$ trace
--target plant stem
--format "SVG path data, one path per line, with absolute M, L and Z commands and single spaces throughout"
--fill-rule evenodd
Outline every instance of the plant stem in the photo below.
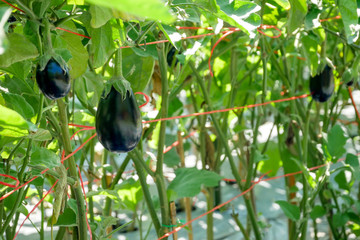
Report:
M 87 232 L 86 213 L 84 199 L 80 184 L 76 184 L 73 186 L 73 190 L 75 197 L 78 209 L 77 217 L 78 229 L 78 236 L 80 240 L 87 240 Z M 66 106 L 62 99 L 58 99 L 57 102 L 59 110 L 59 122 L 61 129 L 62 137 L 64 148 L 66 155 L 70 154 L 72 151 L 68 126 L 68 121 L 67 117 Z M 75 160 L 73 156 L 67 160 L 69 166 L 69 170 L 70 176 L 79 181 Z
M 147 205 L 148 209 L 150 215 L 156 231 L 158 237 L 162 237 L 161 230 L 161 226 L 158 218 L 156 212 L 152 199 L 146 180 L 146 176 L 145 175 L 142 167 L 140 163 L 140 162 L 144 161 L 141 157 L 140 152 L 136 149 L 132 150 L 134 151 L 128 153 L 128 154 L 133 160 L 137 174 L 139 178 L 142 189 L 144 196 L 145 201 Z M 140 154 L 140 158 L 138 157 Z
M 165 139 L 166 121 L 162 121 L 160 125 L 160 129 L 158 145 L 156 170 L 155 175 L 155 181 L 159 195 L 160 204 L 161 208 L 162 224 L 165 225 L 170 225 L 170 212 L 169 205 L 166 193 L 166 188 L 164 178 L 163 169 L 164 155 L 163 150 L 165 143 Z M 161 105 L 161 113 L 160 117 L 163 118 L 167 117 L 168 113 L 168 86 L 167 69 L 167 65 L 165 53 L 165 44 L 161 43 L 157 45 L 157 49 L 159 61 L 159 64 L 161 75 L 162 90 L 161 95 L 162 100 Z M 163 226 L 162 230 L 162 234 L 168 233 L 168 228 Z
M 114 77 L 121 78 L 123 77 L 122 66 L 122 50 L 120 46 L 119 47 L 116 51 L 115 54 L 114 71 Z
M 239 227 L 243 235 L 245 240 L 250 240 L 250 239 L 247 233 L 246 234 L 246 230 L 243 225 L 238 218 L 238 214 L 232 213 L 231 215 L 236 223 Z
M 228 157 L 232 172 L 236 180 L 238 185 L 241 190 L 244 190 L 241 183 L 241 178 L 234 160 L 229 146 L 225 137 L 221 130 L 220 126 L 214 114 L 210 115 L 213 121 L 215 127 L 218 134 L 219 139 L 222 143 L 225 149 L 226 156 Z M 212 107 L 211 101 L 206 88 L 203 80 L 199 74 L 193 63 L 194 62 L 189 62 L 189 66 L 191 67 L 199 85 L 202 90 L 204 97 L 206 103 L 209 111 L 213 110 Z M 244 199 L 252 225 L 254 229 L 255 234 L 255 238 L 258 240 L 262 238 L 253 208 L 251 203 L 249 199 L 245 196 Z
M 92 188 L 93 182 L 94 165 L 95 153 L 95 139 L 92 139 L 90 143 L 90 155 L 89 168 L 88 187 L 89 192 L 93 190 Z M 88 198 L 89 204 L 88 203 L 89 210 L 90 220 L 93 224 L 94 220 L 94 213 L 93 209 L 94 205 L 92 196 Z

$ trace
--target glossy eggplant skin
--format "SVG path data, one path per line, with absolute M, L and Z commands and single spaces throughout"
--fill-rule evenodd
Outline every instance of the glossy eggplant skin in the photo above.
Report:
M 141 114 L 137 104 L 136 100 L 132 91 L 127 91 L 125 99 L 123 99 L 123 95 L 117 91 L 113 86 L 108 95 L 104 98 L 100 99 L 96 115 L 96 130 L 99 141 L 106 149 L 112 152 L 122 153 L 123 152 L 128 152 L 135 148 L 141 139 L 142 131 L 142 123 Z
M 334 80 L 333 73 L 332 69 L 328 66 L 326 66 L 324 70 L 319 74 L 314 77 L 310 78 L 310 92 L 312 93 L 312 97 L 315 101 L 322 102 L 326 102 L 331 96 L 334 90 Z
M 175 55 L 176 51 L 176 48 L 175 47 L 171 47 L 171 48 L 168 53 L 167 56 L 167 63 L 169 67 L 171 67 L 174 59 L 175 57 L 175 61 L 174 65 L 175 67 L 178 63 L 178 60 Z
M 70 77 L 67 69 L 64 71 L 61 67 L 58 62 L 51 58 L 46 65 L 44 70 L 41 71 L 39 66 L 37 67 L 36 74 L 36 81 L 40 89 L 45 96 L 50 99 L 53 100 L 64 97 L 67 95 L 70 90 L 71 86 Z

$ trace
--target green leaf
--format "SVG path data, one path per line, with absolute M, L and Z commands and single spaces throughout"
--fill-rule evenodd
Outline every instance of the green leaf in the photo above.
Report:
M 129 209 L 133 211 L 135 211 L 137 207 L 137 204 L 142 200 L 143 196 L 143 194 L 141 186 L 139 181 L 135 181 L 133 178 L 129 178 L 131 179 L 126 180 L 122 183 L 116 187 L 117 192 L 120 197 L 121 201 L 121 203 L 125 205 L 127 209 Z
M 294 221 L 296 221 L 300 219 L 300 210 L 298 206 L 292 204 L 287 202 L 288 201 L 277 201 L 274 203 L 277 203 L 283 211 L 286 216 L 290 219 Z
M 10 137 L 20 137 L 24 136 L 28 134 L 29 125 L 23 117 L 18 113 L 17 112 L 5 107 L 1 105 L 0 106 L 0 135 Z
M 82 77 L 76 80 L 75 85 L 75 90 L 76 94 L 80 101 L 86 104 L 89 104 L 90 107 L 94 107 L 97 106 L 103 90 L 103 82 L 100 76 L 96 74 L 93 72 L 87 71 L 86 73 L 82 75 Z
M 130 49 L 123 49 L 122 52 L 123 61 L 122 59 L 123 73 L 125 77 L 129 81 L 134 92 L 139 92 L 143 91 L 148 84 L 150 80 L 154 70 L 155 61 L 151 56 L 146 57 L 142 57 L 134 53 L 134 51 Z
M 358 39 L 359 35 L 358 23 L 357 6 L 357 1 L 355 0 L 342 0 L 337 2 L 338 6 L 343 24 L 344 24 L 345 36 L 346 34 L 348 44 L 352 44 L 353 43 Z
M 275 2 L 279 5 L 286 10 L 289 10 L 290 6 L 290 4 L 288 0 L 274 0 L 274 2 Z
M 255 36 L 255 32 L 258 26 L 260 26 L 261 20 L 260 16 L 255 13 L 262 9 L 258 5 L 252 2 L 242 1 L 232 1 L 230 4 L 229 1 L 223 1 L 217 0 L 217 3 L 220 9 L 215 15 L 232 25 L 238 27 L 243 30 L 250 35 L 250 38 L 253 38 Z
M 345 170 L 343 170 L 339 172 L 334 178 L 334 179 L 337 183 L 340 189 L 349 190 L 350 190 L 351 185 L 350 184 L 347 180 L 346 173 L 345 175 Z
M 187 197 L 193 197 L 200 193 L 202 186 L 209 187 L 213 187 L 218 186 L 219 182 L 222 178 L 221 176 L 216 173 L 205 170 L 199 170 L 195 168 L 180 168 L 175 170 L 176 178 L 168 185 L 168 190 L 172 190 L 176 193 L 178 198 Z
M 99 0 L 85 0 L 91 3 L 97 5 L 117 10 L 135 15 L 139 17 L 147 18 L 153 20 L 161 21 L 165 23 L 170 23 L 174 21 L 174 17 L 170 14 L 169 9 L 162 1 L 158 0 L 137 0 L 127 1 L 109 0 L 105 1 Z
M 317 206 L 314 206 L 310 213 L 310 217 L 314 220 L 317 218 L 321 218 L 322 217 L 326 214 L 326 210 L 321 206 L 319 205 L 315 205 Z
M 335 213 L 333 216 L 333 221 L 334 227 L 341 227 L 345 225 L 349 219 L 348 215 L 347 214 L 339 213 Z
M 47 148 L 34 147 L 34 149 L 31 155 L 30 165 L 41 165 L 46 167 L 51 168 L 58 166 L 60 163 L 59 155 L 58 157 L 55 153 L 50 150 L 46 149 Z
M 13 64 L 8 67 L 0 67 L 0 69 L 15 76 L 20 79 L 23 80 L 27 77 L 30 72 L 33 65 L 31 61 L 29 60 L 24 60 L 26 61 L 17 62 Z
M 96 5 L 91 5 L 89 9 L 89 11 L 92 17 L 90 23 L 93 28 L 98 28 L 104 25 L 105 24 L 113 17 L 112 10 L 108 8 L 101 7 Z
M 4 27 L 7 22 L 8 19 L 11 14 L 11 8 L 5 7 L 1 7 L 0 10 L 0 55 L 4 53 L 7 48 L 9 43 L 5 33 L 4 31 Z
M 1 55 L 0 56 L 0 67 L 3 68 L 9 67 L 11 64 L 29 59 L 37 57 L 39 54 L 37 49 L 35 45 L 30 42 L 27 38 L 22 35 L 16 33 L 12 33 L 8 35 L 9 44 L 9 48 Z
M 25 118 L 28 119 L 34 116 L 35 114 L 34 110 L 31 105 L 27 102 L 23 96 L 17 94 L 7 93 L 1 93 L 2 97 L 5 99 L 7 107 L 8 107 L 14 110 L 20 114 Z
M 93 55 L 93 63 L 95 68 L 102 67 L 105 63 L 114 52 L 115 48 L 114 42 L 112 38 L 112 30 L 111 25 L 108 21 L 108 23 L 99 28 L 94 29 L 94 28 L 89 29 L 90 35 L 91 35 L 92 51 L 94 51 L 90 54 Z
M 347 138 L 345 137 L 343 129 L 339 126 L 341 125 L 335 125 L 330 131 L 328 134 L 328 150 L 332 157 L 339 158 L 343 155 L 346 151 L 344 147 L 346 143 Z
M 346 158 L 345 163 L 348 164 L 354 168 L 358 168 L 359 166 L 359 160 L 358 156 L 348 153 L 346 156 Z
M 84 46 L 83 45 L 80 37 L 68 32 L 64 31 L 59 31 L 59 33 L 66 44 L 66 49 L 71 53 L 72 57 L 68 62 L 70 70 L 70 75 L 72 79 L 75 79 L 79 77 L 86 71 L 88 63 L 88 52 Z M 66 22 L 63 27 L 65 26 L 65 28 L 76 32 L 77 31 L 73 23 L 71 22 Z
M 302 25 L 307 12 L 307 5 L 306 0 L 289 0 L 291 6 L 290 11 L 288 17 L 289 15 L 288 25 L 288 29 L 289 33 L 292 33 Z
M 305 51 L 306 56 L 306 60 L 311 70 L 311 75 L 315 75 L 317 74 L 318 64 L 318 53 L 317 55 L 318 42 L 316 38 L 314 36 L 310 35 L 309 36 L 305 36 L 301 38 L 302 44 L 303 42 L 303 47 Z
M 52 135 L 51 134 L 48 130 L 42 129 L 41 128 L 39 129 L 35 132 L 30 132 L 32 133 L 28 136 L 32 139 L 36 141 L 45 141 L 50 140 L 52 139 Z
M 70 208 L 65 208 L 63 213 L 61 214 L 60 215 L 57 221 L 54 225 L 55 226 L 73 227 L 77 226 L 76 220 L 77 218 L 75 212 Z M 51 222 L 52 218 L 50 217 L 47 224 L 51 226 Z

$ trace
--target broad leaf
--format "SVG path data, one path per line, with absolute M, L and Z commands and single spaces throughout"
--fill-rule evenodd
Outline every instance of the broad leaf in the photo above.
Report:
M 77 225 L 76 221 L 77 217 L 74 211 L 70 208 L 65 208 L 63 213 L 61 214 L 60 215 L 57 221 L 54 225 L 55 226 L 73 227 L 77 226 Z M 50 216 L 48 223 L 48 225 L 52 225 L 50 223 L 52 219 Z
M 35 147 L 31 155 L 31 157 L 30 164 L 35 165 L 41 165 L 46 167 L 51 168 L 58 166 L 60 163 L 60 161 L 59 156 L 58 156 L 53 152 L 52 151 L 45 148 Z
M 330 154 L 333 158 L 340 158 L 346 151 L 344 147 L 346 143 L 347 138 L 345 137 L 343 129 L 339 126 L 341 125 L 335 125 L 330 131 L 328 134 L 328 150 Z
M 0 106 L 0 135 L 10 137 L 19 137 L 27 135 L 29 127 L 29 125 L 25 119 L 18 113 L 17 112 L 5 107 L 1 105 Z
M 93 29 L 89 29 L 91 35 L 92 51 L 91 55 L 93 55 L 93 63 L 95 68 L 102 67 L 105 63 L 114 52 L 115 48 L 114 42 L 112 38 L 112 29 L 110 24 L 108 21 L 108 23 L 99 28 Z
M 70 68 L 70 75 L 72 79 L 75 79 L 81 76 L 86 70 L 88 62 L 88 53 L 84 46 L 83 46 L 81 41 L 81 37 L 65 31 L 58 32 L 61 34 L 61 38 L 66 42 L 66 49 L 71 53 L 72 57 L 69 61 L 68 63 Z M 65 26 L 65 28 L 75 31 L 77 31 L 73 23 L 69 22 L 67 22 L 63 27 Z
M 88 104 L 91 107 L 96 107 L 101 96 L 103 88 L 103 82 L 100 76 L 95 74 L 95 73 L 88 71 L 80 78 L 76 80 L 75 85 L 75 90 L 76 94 L 80 101 L 84 103 L 84 104 Z
M 34 116 L 35 114 L 34 110 L 30 104 L 25 100 L 25 98 L 20 95 L 16 94 L 8 93 L 1 93 L 2 96 L 6 102 L 7 107 L 8 107 L 14 110 L 20 114 L 25 118 L 28 119 Z
M 137 0 L 127 1 L 109 0 L 105 1 L 101 0 L 86 0 L 86 1 L 94 4 L 112 9 L 115 9 L 123 12 L 132 14 L 139 17 L 147 18 L 153 20 L 157 20 L 161 21 L 165 23 L 169 23 L 173 22 L 174 18 L 170 13 L 169 10 L 161 0 Z
M 342 0 L 337 2 L 340 12 L 342 21 L 343 21 L 345 33 L 346 35 L 348 44 L 351 44 L 357 40 L 359 36 L 359 30 L 357 9 L 357 1 L 355 0 Z
M 317 206 L 314 206 L 310 213 L 310 217 L 314 220 L 317 218 L 320 218 L 326 214 L 326 210 L 321 206 L 319 205 L 315 205 Z
M 108 22 L 113 16 L 111 9 L 98 6 L 94 5 L 91 5 L 89 9 L 89 11 L 91 15 L 91 19 L 90 23 L 93 28 L 97 28 L 102 26 Z
M 121 203 L 125 205 L 127 209 L 131 209 L 129 210 L 135 211 L 138 203 L 142 200 L 143 196 L 143 194 L 140 183 L 139 181 L 135 181 L 132 177 L 122 183 L 116 187 L 118 195 L 120 196 L 121 202 Z
M 283 211 L 288 218 L 294 221 L 296 221 L 300 219 L 300 210 L 298 206 L 292 204 L 287 202 L 288 201 L 278 201 L 274 202 L 277 203 Z
M 359 166 L 359 157 L 355 155 L 349 153 L 349 154 L 346 155 L 346 158 L 345 163 L 348 164 L 354 168 L 358 168 Z
M 219 182 L 222 178 L 221 176 L 214 172 L 203 170 L 199 170 L 195 168 L 180 168 L 175 171 L 176 177 L 170 184 L 167 189 L 176 192 L 178 198 L 187 197 L 193 197 L 200 193 L 202 186 L 209 187 L 213 187 L 218 186 Z
M 0 67 L 3 68 L 9 67 L 11 64 L 29 59 L 37 57 L 39 54 L 37 49 L 34 44 L 31 43 L 27 38 L 22 35 L 16 33 L 12 33 L 8 35 L 9 44 L 9 48 L 1 55 L 0 56 Z
M 151 57 L 141 57 L 133 52 L 131 49 L 122 49 L 123 59 L 122 64 L 124 77 L 129 81 L 134 92 L 139 92 L 143 91 L 148 84 L 150 80 L 154 70 L 155 60 Z
M 217 3 L 220 9 L 216 14 L 220 18 L 232 25 L 238 27 L 243 30 L 249 34 L 252 39 L 255 35 L 255 32 L 258 26 L 260 26 L 260 16 L 256 14 L 261 8 L 256 3 L 244 1 L 232 1 L 230 4 L 229 1 L 220 1 L 218 0 Z
M 292 33 L 293 32 L 302 25 L 307 12 L 307 5 L 306 0 L 289 0 L 291 6 L 290 11 L 288 17 L 289 15 L 288 25 L 288 29 L 289 33 Z

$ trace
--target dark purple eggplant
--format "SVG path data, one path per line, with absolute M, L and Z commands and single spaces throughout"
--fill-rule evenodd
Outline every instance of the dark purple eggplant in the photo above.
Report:
M 331 97 L 334 90 L 334 80 L 333 73 L 332 69 L 328 66 L 326 66 L 324 70 L 319 74 L 314 77 L 310 78 L 310 91 L 314 100 L 320 102 L 325 102 Z
M 62 69 L 59 63 L 53 59 L 50 59 L 46 65 L 44 70 L 40 70 L 40 68 L 38 65 L 36 72 L 36 81 L 40 89 L 44 95 L 48 98 L 52 100 L 64 97 L 67 95 L 70 90 L 71 86 L 69 74 L 68 69 Z
M 103 98 L 100 99 L 96 115 L 96 130 L 99 141 L 106 149 L 112 152 L 128 152 L 135 148 L 141 139 L 142 131 L 142 123 L 141 114 L 137 104 L 136 100 L 132 91 L 126 91 L 126 95 L 125 97 L 112 86 L 109 94 Z
M 174 61 L 175 61 L 174 65 L 175 67 L 178 63 L 179 62 L 177 58 L 176 59 L 176 54 L 175 54 L 177 50 L 176 49 L 175 47 L 171 47 L 171 48 L 168 53 L 167 56 L 167 63 L 169 67 L 171 67 L 173 62 Z

